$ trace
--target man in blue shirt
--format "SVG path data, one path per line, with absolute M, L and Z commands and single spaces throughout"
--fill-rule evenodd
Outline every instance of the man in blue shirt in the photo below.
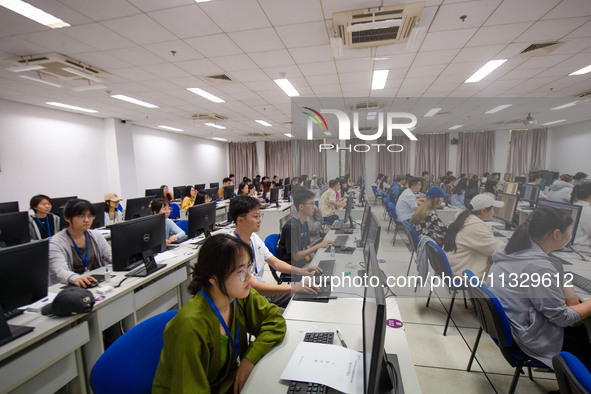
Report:
M 395 201 L 395 200 L 398 196 L 402 188 L 403 182 L 403 181 L 402 177 L 396 175 L 395 179 L 390 186 L 388 196 L 390 200 L 391 201 Z

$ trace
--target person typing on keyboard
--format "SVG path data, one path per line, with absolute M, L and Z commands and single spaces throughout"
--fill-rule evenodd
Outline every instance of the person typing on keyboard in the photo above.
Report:
M 248 196 L 237 196 L 231 200 L 229 210 L 230 216 L 235 220 L 236 228 L 232 235 L 250 244 L 255 258 L 255 271 L 250 280 L 251 286 L 273 303 L 283 308 L 287 306 L 294 292 L 302 292 L 316 295 L 315 289 L 300 282 L 293 284 L 272 284 L 263 282 L 263 275 L 266 263 L 277 271 L 294 276 L 312 276 L 323 271 L 317 267 L 309 267 L 301 268 L 290 265 L 274 256 L 256 233 L 259 231 L 263 216 L 260 212 L 260 205 L 259 201 Z
M 487 286 L 497 296 L 503 307 L 511 324 L 513 337 L 521 349 L 527 354 L 552 367 L 552 358 L 562 351 L 572 352 L 589 370 L 591 367 L 591 347 L 586 328 L 579 323 L 591 315 L 591 299 L 580 303 L 572 287 L 565 286 L 562 262 L 548 254 L 561 249 L 571 240 L 573 221 L 570 215 L 549 207 L 542 207 L 536 209 L 524 223 L 520 225 L 506 246 L 494 253 Z

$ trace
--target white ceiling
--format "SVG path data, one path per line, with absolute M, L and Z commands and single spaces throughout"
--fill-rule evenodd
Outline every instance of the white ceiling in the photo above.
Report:
M 31 0 L 32 4 L 68 22 L 72 26 L 53 30 L 0 7 L 0 98 L 13 101 L 48 107 L 44 102 L 53 101 L 99 110 L 97 117 L 116 117 L 149 127 L 166 125 L 183 129 L 183 133 L 207 138 L 218 136 L 235 141 L 288 138 L 283 135 L 290 131 L 291 101 L 272 80 L 284 74 L 304 97 L 430 98 L 423 103 L 439 102 L 447 114 L 419 120 L 416 133 L 444 131 L 456 124 L 465 124 L 459 131 L 508 128 L 494 122 L 525 117 L 529 111 L 541 123 L 566 119 L 561 125 L 591 119 L 591 103 L 582 103 L 560 111 L 550 111 L 551 107 L 574 101 L 575 95 L 591 90 L 591 75 L 567 76 L 572 72 L 591 64 L 591 0 L 427 0 L 418 27 L 426 31 L 416 48 L 402 44 L 344 51 L 344 57 L 334 58 L 328 41 L 333 35 L 332 12 L 413 2 L 404 0 L 217 0 L 201 3 L 190 0 Z M 103 83 L 108 89 L 80 92 L 71 91 L 73 87 L 84 85 L 82 81 L 62 81 L 48 77 L 43 78 L 63 85 L 58 88 L 19 78 L 19 74 L 7 71 L 7 59 L 46 52 L 58 52 L 109 72 Z M 465 80 L 490 59 L 509 58 L 507 62 L 479 83 L 464 84 Z M 531 44 L 546 41 L 560 41 L 565 43 L 547 56 L 525 57 L 518 54 Z M 228 130 L 213 129 L 190 119 L 191 113 L 220 113 L 229 119 L 221 122 Z M 391 70 L 384 90 L 371 91 L 372 70 L 386 68 Z M 123 94 L 158 105 L 158 109 L 148 109 L 114 99 L 105 91 Z M 200 77 L 224 72 L 236 81 L 231 84 L 213 86 Z M 198 87 L 224 99 L 226 103 L 216 104 L 187 91 L 188 87 Z M 510 102 L 502 98 L 519 98 L 510 109 L 485 117 L 479 111 Z M 271 133 L 267 138 L 246 137 L 246 133 Z M 267 120 L 273 127 L 260 126 L 254 119 Z M 426 107 L 414 107 L 418 116 Z M 455 98 L 480 98 L 476 102 Z

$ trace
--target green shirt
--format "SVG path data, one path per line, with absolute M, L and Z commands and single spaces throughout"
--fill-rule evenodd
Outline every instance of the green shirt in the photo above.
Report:
M 205 299 L 198 293 L 183 306 L 179 312 L 166 326 L 163 337 L 164 344 L 153 384 L 153 393 L 221 393 L 232 392 L 237 368 L 233 347 L 228 350 L 228 363 L 222 363 L 221 336 L 218 319 Z M 249 296 L 243 299 L 237 299 L 236 318 L 239 331 L 239 351 L 241 359 L 248 358 L 254 365 L 273 347 L 283 340 L 286 330 L 286 324 L 277 306 L 271 304 L 251 288 Z M 256 338 L 253 342 L 247 343 L 247 333 L 254 335 Z M 234 318 L 230 331 L 234 334 Z

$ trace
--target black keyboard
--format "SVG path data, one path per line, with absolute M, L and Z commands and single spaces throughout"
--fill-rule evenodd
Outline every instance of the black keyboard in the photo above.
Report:
M 585 277 L 572 272 L 565 272 L 565 274 L 571 274 L 572 276 L 572 284 L 577 287 L 587 292 L 587 293 L 591 293 L 591 280 Z
M 333 242 L 335 247 L 339 247 L 345 245 L 348 239 L 348 236 L 346 235 L 340 235 L 335 238 L 334 242 Z
M 334 268 L 335 260 L 321 260 L 318 265 L 318 267 L 322 269 L 324 271 L 319 275 L 323 277 L 326 276 L 332 276 L 332 275 Z
M 287 393 L 292 394 L 300 393 L 302 394 L 306 393 L 321 394 L 325 394 L 330 393 L 329 388 L 326 386 L 321 384 L 306 382 L 291 381 L 288 388 Z M 334 332 L 307 332 L 304 338 L 304 342 L 308 342 L 328 344 L 332 344 L 334 341 Z
M 323 271 L 323 272 L 313 279 L 312 283 L 321 284 L 326 284 L 326 286 L 320 287 L 316 290 L 317 294 L 300 293 L 296 293 L 293 298 L 294 300 L 305 301 L 322 302 L 327 303 L 330 298 L 331 294 L 331 287 L 330 276 L 332 275 L 334 268 L 335 260 L 321 260 L 318 265 Z M 326 280 L 322 279 L 327 276 Z
M 337 230 L 342 228 L 344 224 L 344 222 L 340 221 L 336 221 L 331 225 L 331 229 Z
M 3 313 L 5 320 L 7 321 L 11 319 L 24 313 L 24 310 L 20 309 L 12 309 L 14 310 L 7 311 Z

